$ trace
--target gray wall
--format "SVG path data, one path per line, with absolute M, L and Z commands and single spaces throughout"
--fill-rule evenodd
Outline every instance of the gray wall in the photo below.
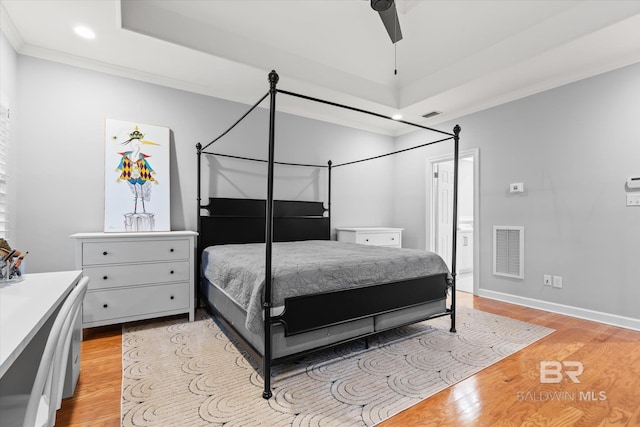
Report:
M 625 178 L 640 174 L 640 65 L 634 65 L 458 119 L 462 129 L 461 149 L 480 148 L 480 189 L 480 291 L 497 292 L 639 319 L 640 235 L 640 209 L 625 207 Z M 162 125 L 172 129 L 172 229 L 195 229 L 195 142 L 207 142 L 245 112 L 248 106 L 18 55 L 15 81 L 15 54 L 2 37 L 2 90 L 15 98 L 13 132 L 17 156 L 12 159 L 13 182 L 17 187 L 17 223 L 15 247 L 30 251 L 27 272 L 73 269 L 73 233 L 103 229 L 104 123 L 105 117 Z M 444 144 L 335 170 L 333 194 L 333 227 L 391 225 L 405 228 L 403 240 L 406 247 L 426 248 L 429 240 L 427 202 L 429 198 L 425 159 L 450 152 L 450 145 Z M 283 161 L 300 161 L 323 164 L 330 159 L 338 163 L 426 142 L 434 136 L 422 131 L 396 138 L 395 145 L 391 138 L 294 116 L 279 113 L 277 159 Z M 263 197 L 265 169 L 262 165 L 218 158 L 207 160 L 217 166 L 214 174 L 205 176 L 205 190 L 220 196 Z M 525 225 L 525 281 L 504 278 L 492 275 L 492 225 Z M 281 167 L 277 172 L 276 197 L 323 200 L 326 196 L 326 171 Z M 217 151 L 255 157 L 266 156 L 266 113 L 262 110 L 215 147 Z M 562 275 L 565 281 L 562 291 L 542 286 L 542 274 Z M 507 192 L 510 182 L 524 182 L 526 192 L 514 197 Z M 437 127 L 450 131 L 455 123 L 446 123 Z
M 551 90 L 455 120 L 461 125 L 461 149 L 479 148 L 480 186 L 480 223 L 479 278 L 480 292 L 488 291 L 640 319 L 640 261 L 640 207 L 626 207 L 626 179 L 640 172 L 640 63 L 621 69 Z M 404 242 L 416 248 L 427 248 L 429 215 L 425 208 L 430 190 L 426 184 L 426 158 L 442 154 L 451 149 L 450 145 L 422 150 L 420 155 L 397 156 L 395 172 L 394 224 L 405 228 Z M 492 275 L 492 229 L 494 225 L 525 226 L 525 280 L 518 280 Z M 542 285 L 543 274 L 563 276 L 563 289 L 555 289 Z M 397 139 L 397 150 L 424 141 L 416 132 Z M 524 182 L 525 193 L 513 196 L 507 190 L 512 182 Z M 440 128 L 450 130 L 454 123 L 444 123 Z
M 196 142 L 209 142 L 247 111 L 249 106 L 24 56 L 18 55 L 18 76 L 19 106 L 17 153 L 21 167 L 18 172 L 17 231 L 16 247 L 30 251 L 26 272 L 55 271 L 75 268 L 73 241 L 68 236 L 77 232 L 102 231 L 104 210 L 104 120 L 110 118 L 166 126 L 171 129 L 171 225 L 173 230 L 196 229 Z M 328 160 L 338 163 L 388 152 L 393 148 L 393 138 L 285 114 L 278 114 L 276 160 L 320 164 L 325 165 Z M 392 182 L 393 160 L 387 159 L 354 166 L 335 169 L 333 180 L 333 226 L 388 225 L 392 218 Z M 264 197 L 266 193 L 266 169 L 264 165 L 235 160 L 215 158 L 202 162 L 215 164 L 216 172 L 205 175 L 202 196 L 206 198 L 210 189 L 215 196 Z M 225 138 L 211 148 L 220 152 L 243 156 L 267 158 L 267 112 L 260 108 Z M 278 166 L 276 173 L 275 198 L 325 201 L 327 196 L 326 171 Z

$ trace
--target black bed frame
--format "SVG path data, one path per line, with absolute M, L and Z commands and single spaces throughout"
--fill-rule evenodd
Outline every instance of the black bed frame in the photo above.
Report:
M 423 319 L 445 316 L 451 317 L 451 332 L 455 332 L 456 294 L 457 201 L 458 183 L 459 139 L 460 128 L 457 124 L 451 133 L 400 120 L 398 122 L 446 135 L 447 137 L 395 152 L 335 165 L 330 161 L 325 165 L 317 165 L 276 162 L 274 158 L 275 132 L 276 94 L 280 93 L 391 120 L 391 117 L 344 105 L 282 90 L 276 88 L 279 78 L 274 70 L 269 75 L 270 90 L 227 130 L 204 147 L 199 142 L 196 146 L 197 152 L 198 256 L 196 277 L 201 278 L 201 253 L 207 246 L 235 243 L 265 243 L 264 354 L 260 354 L 205 298 L 207 306 L 252 356 L 262 362 L 264 384 L 263 399 L 271 398 L 271 368 L 273 364 L 327 347 L 326 346 L 278 359 L 272 358 L 272 325 L 280 322 L 284 327 L 286 336 L 292 335 L 375 315 L 387 313 L 441 299 L 451 289 L 451 307 L 442 312 Z M 272 316 L 272 242 L 310 240 L 330 240 L 331 228 L 330 218 L 331 204 L 331 172 L 333 168 L 375 159 L 450 140 L 454 141 L 454 181 L 451 280 L 442 274 L 360 288 L 287 298 L 282 315 Z M 205 206 L 201 199 L 201 154 L 220 156 L 268 163 L 267 199 L 209 198 Z M 269 142 L 268 160 L 250 158 L 204 151 L 211 145 L 224 136 L 268 97 L 270 97 Z M 273 200 L 274 164 L 321 168 L 328 168 L 328 201 L 326 209 L 323 202 Z M 196 282 L 197 306 L 201 302 L 199 286 Z M 377 301 L 364 307 L 355 301 Z M 372 334 L 367 334 L 350 339 L 358 339 Z

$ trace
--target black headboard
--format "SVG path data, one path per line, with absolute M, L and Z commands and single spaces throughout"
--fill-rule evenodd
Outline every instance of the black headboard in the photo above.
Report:
M 266 201 L 262 199 L 209 198 L 209 204 L 201 207 L 200 220 L 199 251 L 209 246 L 236 243 L 263 243 L 265 239 L 265 223 Z M 330 240 L 330 218 L 324 215 L 327 211 L 322 202 L 274 200 L 274 217 L 273 238 L 275 242 L 308 240 Z

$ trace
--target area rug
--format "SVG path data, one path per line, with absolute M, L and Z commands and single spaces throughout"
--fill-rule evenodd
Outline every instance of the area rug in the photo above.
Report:
M 275 366 L 272 378 L 273 396 L 269 401 L 262 398 L 262 377 L 249 357 L 231 341 L 219 324 L 204 312 L 198 310 L 196 322 L 189 323 L 183 318 L 125 325 L 122 338 L 123 368 L 121 423 L 123 427 L 142 426 L 318 426 L 323 425 L 372 426 L 499 361 L 551 333 L 552 329 L 462 307 L 457 312 L 457 334 L 449 333 L 449 318 L 439 318 L 405 327 L 370 338 L 368 350 L 361 340 L 310 356 L 296 362 Z

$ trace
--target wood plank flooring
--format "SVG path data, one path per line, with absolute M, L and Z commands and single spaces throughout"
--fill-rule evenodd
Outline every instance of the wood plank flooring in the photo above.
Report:
M 640 426 L 640 393 L 637 386 L 640 381 L 640 332 L 615 327 L 482 298 L 459 292 L 457 304 L 553 328 L 556 332 L 496 364 L 420 403 L 382 423 L 380 427 L 415 426 L 529 426 L 587 427 Z M 75 396 L 65 400 L 57 415 L 57 426 L 120 427 L 121 357 L 121 325 L 85 330 L 81 351 L 81 373 Z M 565 376 L 561 382 L 540 384 L 540 361 L 576 361 L 582 363 L 584 370 L 577 378 L 581 383 L 575 383 Z M 571 366 L 567 366 L 566 371 L 576 370 Z M 545 378 L 552 379 L 551 371 Z

